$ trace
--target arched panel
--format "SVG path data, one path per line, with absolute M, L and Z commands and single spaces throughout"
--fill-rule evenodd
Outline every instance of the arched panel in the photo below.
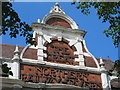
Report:
M 77 62 L 75 62 L 75 58 L 79 58 L 78 57 L 77 55 L 74 55 L 75 47 L 73 48 L 69 46 L 69 44 L 63 41 L 65 39 L 62 39 L 62 41 L 59 41 L 55 39 L 52 39 L 52 42 L 47 44 L 46 46 L 47 48 L 46 52 L 47 54 L 47 58 L 43 58 L 45 59 L 45 61 L 51 62 L 64 64 L 73 65 L 79 65 L 79 63 Z

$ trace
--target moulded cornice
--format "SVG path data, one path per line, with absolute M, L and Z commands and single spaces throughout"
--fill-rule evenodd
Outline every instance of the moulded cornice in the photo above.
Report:
M 60 18 L 68 22 L 72 28 L 73 29 L 78 29 L 78 26 L 73 19 L 66 15 L 67 14 L 52 12 L 54 13 L 50 13 L 46 15 L 45 16 L 42 21 L 43 24 L 44 22 L 44 24 L 51 18 L 55 17 L 56 18 Z
M 98 68 L 88 67 L 80 66 L 76 66 L 61 64 L 53 63 L 44 61 L 40 62 L 37 60 L 31 60 L 24 58 L 23 58 L 22 62 L 23 64 L 34 65 L 40 65 L 50 67 L 54 67 L 62 69 L 72 70 L 79 71 L 84 71 L 94 73 L 99 73 L 97 74 L 101 73 L 101 70 Z
M 87 32 L 83 30 L 77 29 L 72 29 L 59 26 L 52 26 L 41 23 L 32 23 L 32 26 L 33 30 L 39 30 L 37 31 L 44 30 L 48 30 L 52 32 L 53 31 L 62 32 L 62 33 L 66 32 L 75 34 L 79 34 L 84 37 Z
M 50 89 L 54 88 L 58 88 L 58 90 L 60 90 L 64 88 L 70 88 L 70 90 L 72 90 L 72 88 L 74 88 L 78 89 L 76 88 L 81 89 L 85 89 L 86 90 L 90 88 L 86 87 L 82 87 L 71 85 L 64 84 L 60 84 L 56 83 L 57 84 L 53 83 L 54 84 L 50 83 L 52 84 L 48 83 L 39 83 L 25 82 L 19 79 L 13 79 L 6 77 L 8 78 L 4 77 L 0 77 L 0 87 L 9 88 L 15 88 L 16 89 L 17 87 L 18 90 L 25 87 L 30 88 L 28 89 L 35 88 L 40 90 L 44 88 L 47 89 L 48 87 L 48 89 L 52 88 Z

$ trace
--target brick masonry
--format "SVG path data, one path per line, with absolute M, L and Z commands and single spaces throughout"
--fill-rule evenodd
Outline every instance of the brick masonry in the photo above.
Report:
M 55 83 L 66 84 L 78 86 L 83 87 L 97 88 L 101 88 L 102 87 L 101 84 L 101 78 L 99 74 L 89 73 L 91 72 L 79 71 L 69 70 L 56 68 L 52 67 L 40 66 L 29 65 L 21 64 L 21 79 L 27 82 L 30 81 L 28 82 L 33 82 L 37 83 L 41 82 L 42 83 Z
M 44 44 L 47 48 L 47 50 L 43 52 L 46 52 L 47 54 L 47 58 L 44 58 L 45 61 L 51 62 L 64 64 L 73 65 L 79 65 L 79 63 L 77 62 L 75 62 L 75 58 L 79 57 L 76 55 L 74 55 L 74 51 L 77 49 L 73 46 L 70 47 L 68 44 L 70 42 L 66 41 L 68 40 L 62 39 L 62 41 L 58 41 L 57 38 L 51 38 L 52 42 L 51 43 L 45 42 L 45 44 Z
M 54 18 L 49 19 L 46 23 L 46 24 L 54 26 L 61 26 L 67 28 L 71 28 L 70 24 L 64 20 L 63 19 L 52 17 Z

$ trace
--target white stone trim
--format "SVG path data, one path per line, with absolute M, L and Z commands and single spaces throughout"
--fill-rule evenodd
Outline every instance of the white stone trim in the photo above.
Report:
M 101 73 L 101 77 L 102 85 L 103 90 L 109 90 L 110 86 L 111 88 L 109 80 L 109 75 L 107 75 L 107 70 L 103 67 L 105 66 L 101 66 L 100 69 Z M 102 57 L 101 60 L 102 62 Z
M 50 89 L 55 88 L 59 89 L 58 90 L 60 89 L 61 90 L 60 88 L 62 88 L 64 90 L 66 87 L 68 89 L 69 87 L 69 90 L 73 90 L 73 88 L 76 89 L 83 89 L 84 90 L 85 89 L 86 90 L 90 88 L 86 87 L 82 87 L 71 85 L 67 84 L 63 84 L 53 83 L 54 84 L 50 83 L 50 84 L 46 84 L 46 88 L 52 88 Z
M 76 42 L 74 46 L 76 47 L 77 51 L 74 53 L 77 53 L 78 57 L 79 58 L 75 58 L 75 61 L 78 61 L 80 66 L 85 66 L 84 59 L 83 55 L 82 46 L 81 42 L 77 42 L 77 44 Z
M 37 29 L 33 27 L 34 28 L 34 32 L 35 30 L 37 34 L 41 36 L 43 36 L 42 28 Z
M 77 39 L 73 40 L 69 40 L 71 39 L 67 40 L 69 41 L 69 46 L 76 45 L 74 44 L 78 43 L 78 40 Z
M 102 86 L 103 90 L 108 90 L 109 86 L 108 78 L 107 74 L 103 72 L 102 74 L 101 72 L 101 76 Z
M 35 30 L 33 33 L 33 41 L 35 41 L 37 32 Z M 32 45 L 28 48 L 37 49 L 38 49 L 38 45 L 34 46 L 36 45 Z
M 34 60 L 23 58 L 22 62 L 23 64 L 26 63 L 24 64 L 35 65 L 43 65 L 52 67 L 56 67 L 62 69 L 75 70 L 84 70 L 88 72 L 95 73 L 99 73 L 100 75 L 101 71 L 99 68 L 88 67 L 80 66 L 67 65 L 65 64 L 60 64 L 48 62 L 44 61 L 40 62 L 38 60 Z
M 47 48 L 45 46 L 41 47 L 43 46 L 39 47 L 36 49 L 46 50 Z
M 40 35 L 43 35 L 43 37 L 49 36 L 54 37 L 61 37 L 66 38 L 72 40 L 78 40 L 82 41 L 84 36 L 86 33 L 86 31 L 77 29 L 74 30 L 69 28 L 60 27 L 56 26 L 52 26 L 43 24 L 39 23 L 41 24 L 37 23 L 32 23 L 32 26 L 36 32 Z
M 0 63 L 8 62 L 12 62 L 12 59 L 10 58 L 0 57 Z
M 79 55 L 79 52 L 75 51 L 74 54 L 75 55 Z
M 46 15 L 45 16 L 42 21 L 42 23 L 46 24 L 46 23 L 49 19 L 54 17 L 63 19 L 64 20 L 68 22 L 72 28 L 73 29 L 78 29 L 78 26 L 73 19 L 66 15 L 61 13 L 56 13 L 52 12 L 54 13 L 50 13 Z
M 30 63 L 34 63 L 32 64 L 36 63 L 35 64 L 39 61 L 38 60 L 32 59 L 23 58 L 22 61 L 23 62 L 27 63 L 26 62 L 29 64 Z
M 32 45 L 28 44 L 22 51 L 20 55 L 20 59 L 22 60 L 22 58 L 27 49 Z
M 40 18 L 37 18 L 37 22 L 40 23 Z
M 17 44 L 14 52 L 14 55 L 12 59 L 12 63 L 10 63 L 9 62 L 9 66 L 11 64 L 11 70 L 13 74 L 13 76 L 9 75 L 9 77 L 16 79 L 19 79 L 20 77 L 20 61 L 21 61 L 20 57 L 20 53 L 18 49 L 18 48 Z
M 85 49 L 90 56 L 92 57 L 95 62 L 97 66 L 97 68 L 100 68 L 99 64 L 97 60 L 88 50 L 85 43 L 85 40 L 83 40 L 83 44 Z
M 48 41 L 49 43 L 53 42 L 49 39 L 53 36 L 49 36 L 44 34 L 43 37 L 45 40 L 46 41 Z
M 43 47 L 43 50 L 47 50 L 47 47 Z
M 22 80 L 17 79 L 13 79 L 6 77 L 0 77 L 0 87 L 12 88 L 22 88 L 22 85 L 24 85 Z M 19 90 L 20 89 L 18 89 L 18 90 Z
M 110 76 L 110 80 L 117 79 L 119 78 L 115 75 L 112 76 Z
M 111 90 L 111 84 L 110 75 L 108 75 L 108 83 L 110 90 Z
M 59 90 L 60 89 L 61 90 L 61 88 L 71 88 L 70 90 L 72 90 L 72 88 L 76 88 L 81 89 L 90 89 L 86 87 L 73 86 L 75 85 L 62 84 L 54 83 L 55 84 L 49 83 L 39 83 L 25 82 L 19 79 L 13 79 L 6 77 L 8 78 L 2 77 L 0 77 L 0 88 L 4 87 L 5 88 L 10 88 L 20 90 L 18 89 L 22 90 L 20 89 L 25 87 L 28 88 L 38 88 L 40 90 L 40 88 L 50 88 L 48 89 L 52 88 L 51 89 L 53 88 L 57 88 Z
M 65 13 L 60 7 L 58 3 L 56 3 L 53 7 L 52 9 L 51 7 L 50 13 L 55 13 L 53 12 L 60 13 L 66 14 Z
M 28 48 L 34 49 L 38 49 L 38 45 L 34 46 L 35 45 L 32 45 Z
M 46 58 L 47 58 L 47 54 L 45 53 L 42 55 Z
M 44 57 L 43 50 L 44 46 L 43 45 L 43 36 L 39 35 L 38 36 L 38 48 L 37 53 L 38 61 L 41 61 L 39 62 L 43 61 L 43 55 Z
M 58 41 L 62 41 L 62 36 L 58 36 Z
M 9 77 L 15 79 L 19 79 L 20 77 L 20 62 L 14 62 L 12 63 L 11 64 L 11 70 L 13 74 L 13 76 L 9 75 Z
M 37 38 L 36 37 L 36 31 L 34 31 L 33 34 L 33 39 Z
M 113 76 L 109 76 L 109 84 L 110 90 L 113 90 L 111 88 L 111 84 L 112 80 L 118 80 L 118 79 L 117 75 L 111 75 Z
M 84 52 L 83 55 L 89 57 L 91 57 L 89 53 Z

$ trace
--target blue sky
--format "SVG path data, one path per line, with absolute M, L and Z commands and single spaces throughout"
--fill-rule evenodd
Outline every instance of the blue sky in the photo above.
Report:
M 104 58 L 108 58 L 108 56 L 113 61 L 117 60 L 118 56 L 118 48 L 115 48 L 114 46 L 111 38 L 107 38 L 102 32 L 104 32 L 102 31 L 108 28 L 109 23 L 101 23 L 101 20 L 99 20 L 97 15 L 96 14 L 96 10 L 92 9 L 91 10 L 91 14 L 87 16 L 81 13 L 80 10 L 76 9 L 74 4 L 72 6 L 70 2 L 59 2 L 60 5 L 67 15 L 69 16 L 79 25 L 79 29 L 81 29 L 87 31 L 87 33 L 85 37 L 86 43 L 88 49 L 94 56 L 98 58 L 100 57 Z M 37 18 L 41 18 L 42 19 L 45 15 L 49 13 L 50 9 L 56 3 L 54 2 L 14 2 L 13 5 L 14 10 L 18 13 L 21 20 L 27 22 L 30 26 L 32 22 L 37 22 Z M 2 43 L 13 44 L 13 45 L 26 46 L 25 40 L 24 37 L 19 37 L 15 39 L 10 39 L 8 35 L 4 35 L 2 39 Z

